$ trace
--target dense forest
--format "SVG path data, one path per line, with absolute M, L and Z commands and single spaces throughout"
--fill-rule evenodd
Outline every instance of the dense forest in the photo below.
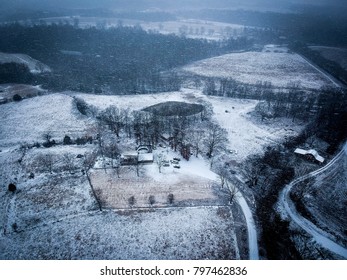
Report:
M 230 39 L 224 42 L 210 42 L 171 35 L 164 35 L 146 32 L 139 27 L 125 27 L 121 25 L 115 28 L 104 29 L 96 28 L 81 29 L 73 25 L 63 24 L 24 26 L 19 24 L 1 25 L 0 30 L 2 37 L 0 44 L 0 51 L 12 53 L 24 53 L 50 66 L 53 70 L 52 74 L 37 77 L 37 82 L 48 88 L 56 90 L 77 90 L 86 92 L 107 93 L 111 91 L 116 94 L 133 94 L 177 90 L 180 86 L 179 78 L 174 74 L 167 75 L 167 71 L 183 65 L 193 61 L 225 53 L 229 51 L 251 46 L 252 42 L 244 38 Z

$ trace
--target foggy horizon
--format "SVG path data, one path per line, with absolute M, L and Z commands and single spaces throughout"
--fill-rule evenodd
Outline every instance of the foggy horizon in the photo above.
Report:
M 233 9 L 266 10 L 287 10 L 296 7 L 309 5 L 312 6 L 347 7 L 346 1 L 340 0 L 335 0 L 331 1 L 327 0 L 303 0 L 281 0 L 277 1 L 269 0 L 247 0 L 242 2 L 234 0 L 214 0 L 203 0 L 199 1 L 195 0 L 186 1 L 182 0 L 175 1 L 161 0 L 137 0 L 133 1 L 119 0 L 76 0 L 72 1 L 66 0 L 48 0 L 44 1 L 40 0 L 2 0 L 1 3 L 2 10 L 11 9 L 27 9 L 34 10 L 60 8 L 74 9 L 79 8 L 88 8 L 123 9 L 141 10 L 150 9 L 176 10 L 187 9 L 203 9 L 207 8 L 212 9 Z

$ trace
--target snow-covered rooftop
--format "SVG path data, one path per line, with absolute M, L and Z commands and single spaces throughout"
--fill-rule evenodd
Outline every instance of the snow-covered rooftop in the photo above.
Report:
M 324 162 L 324 158 L 321 156 L 319 154 L 316 150 L 312 149 L 308 150 L 300 149 L 302 148 L 298 148 L 293 152 L 298 154 L 305 155 L 309 154 L 311 155 L 318 161 L 322 163 Z
M 153 161 L 154 157 L 153 159 L 153 154 L 151 153 L 140 153 L 138 156 L 138 161 L 141 162 L 146 162 Z

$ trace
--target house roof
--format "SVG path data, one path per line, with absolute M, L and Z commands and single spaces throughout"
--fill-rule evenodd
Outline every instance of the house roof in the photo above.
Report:
M 305 155 L 309 154 L 311 155 L 318 161 L 322 163 L 323 163 L 325 159 L 321 156 L 319 154 L 316 150 L 312 149 L 308 150 L 305 150 L 303 149 L 298 148 L 293 152 L 298 154 Z
M 121 154 L 121 158 L 134 157 L 135 157 L 139 154 L 135 151 L 128 151 L 130 152 L 125 152 Z
M 138 161 L 141 162 L 145 162 L 152 161 L 154 160 L 153 155 L 152 153 L 145 153 L 141 154 L 141 152 L 138 156 Z

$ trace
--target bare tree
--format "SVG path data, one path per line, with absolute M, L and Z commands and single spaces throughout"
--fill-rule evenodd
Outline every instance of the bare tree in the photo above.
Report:
M 54 163 L 55 159 L 53 155 L 51 154 L 47 154 L 43 155 L 43 154 L 39 156 L 38 155 L 37 162 L 39 169 L 44 170 L 51 173 L 53 172 Z
M 226 135 L 227 135 L 226 131 L 219 126 L 219 125 L 212 123 L 207 127 L 207 131 L 205 141 L 205 146 L 207 150 L 207 155 L 209 159 L 211 159 L 215 151 L 225 148 L 225 146 L 228 140 L 227 139 Z
M 232 204 L 233 204 L 234 200 L 235 200 L 236 196 L 239 192 L 239 190 L 235 185 L 230 182 L 231 181 L 226 180 L 225 184 L 229 192 L 229 203 Z
M 73 155 L 69 153 L 65 153 L 63 156 L 63 162 L 65 166 L 65 168 L 70 172 L 68 173 L 72 174 L 75 168 L 75 160 Z
M 228 179 L 229 174 L 228 170 L 225 166 L 219 165 L 218 165 L 216 169 L 216 173 L 218 174 L 221 184 L 221 186 L 223 189 L 226 184 Z
M 137 156 L 135 167 L 136 173 L 139 178 L 140 176 L 140 172 L 142 169 L 142 164 L 139 160 Z
M 152 206 L 155 202 L 155 197 L 152 195 L 150 195 L 149 198 L 149 204 Z
M 171 192 L 168 196 L 168 202 L 169 204 L 173 204 L 174 200 L 174 196 Z
M 24 158 L 27 153 L 28 149 L 28 145 L 24 143 L 22 144 L 21 144 L 19 149 L 20 155 L 20 157 L 18 161 L 19 164 L 22 164 Z
M 159 154 L 158 154 L 156 158 L 156 162 L 158 167 L 159 173 L 161 173 L 161 169 L 164 164 L 164 163 L 166 159 L 165 155 L 161 153 Z
M 195 151 L 195 155 L 197 158 L 201 150 L 205 133 L 204 129 L 200 128 L 194 128 L 190 130 L 188 130 L 187 138 L 187 142 L 190 143 Z
M 136 202 L 136 200 L 134 196 L 130 196 L 132 197 L 129 197 L 128 202 L 131 208 L 132 207 L 133 207 Z
M 109 126 L 109 127 L 116 135 L 118 138 L 121 129 L 123 125 L 124 112 L 117 107 L 115 106 L 111 106 L 106 109 L 100 114 L 100 119 Z
M 50 142 L 52 138 L 52 132 L 48 131 L 46 132 L 42 135 L 43 139 L 47 142 L 45 143 L 50 143 Z
M 261 173 L 262 169 L 262 165 L 260 159 L 256 156 L 252 156 L 248 158 L 243 165 L 243 172 L 247 180 L 247 182 L 250 187 L 254 187 L 258 185 L 259 177 Z
M 97 156 L 98 152 L 95 150 L 94 150 L 90 152 L 85 154 L 84 157 L 83 165 L 86 172 L 87 172 L 94 166 Z

